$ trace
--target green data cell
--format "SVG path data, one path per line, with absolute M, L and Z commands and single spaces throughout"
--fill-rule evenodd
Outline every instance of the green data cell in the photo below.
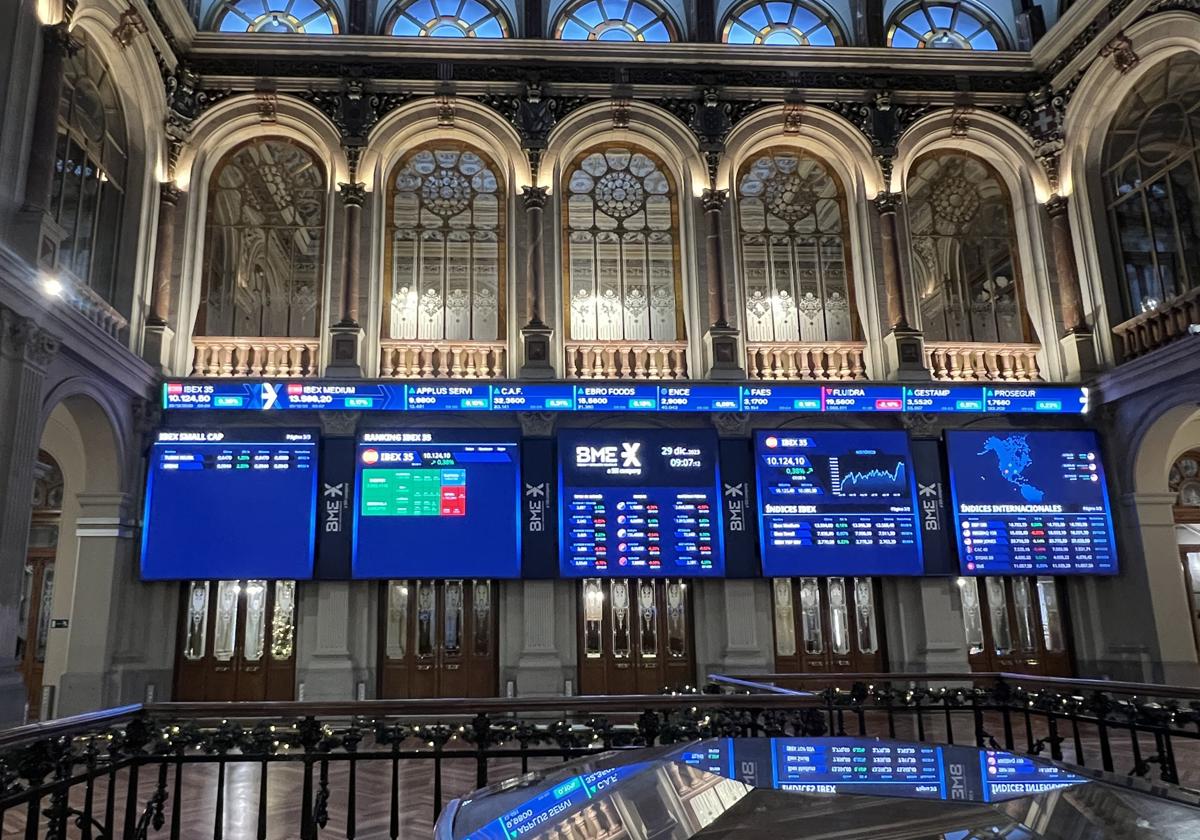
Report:
M 362 475 L 362 495 L 361 512 L 363 516 L 465 516 L 466 483 L 464 470 L 459 469 L 364 469 Z

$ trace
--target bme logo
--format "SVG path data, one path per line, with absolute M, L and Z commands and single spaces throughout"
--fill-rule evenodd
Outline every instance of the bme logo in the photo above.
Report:
M 575 457 L 576 465 L 580 467 L 617 467 L 620 460 L 620 466 L 625 469 L 639 469 L 642 465 L 640 459 L 640 442 L 622 442 L 619 448 L 615 446 L 594 447 L 588 446 L 577 446 L 575 450 Z

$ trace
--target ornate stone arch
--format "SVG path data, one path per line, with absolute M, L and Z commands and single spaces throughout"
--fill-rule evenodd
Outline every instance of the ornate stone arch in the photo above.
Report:
M 1044 229 L 1041 203 L 1052 197 L 1049 180 L 1035 154 L 1031 141 L 1015 124 L 1000 115 L 977 109 L 956 110 L 946 108 L 928 115 L 912 125 L 900 139 L 891 178 L 892 191 L 902 192 L 915 162 L 934 152 L 967 153 L 985 162 L 1001 179 L 1010 199 L 1017 263 L 1020 273 L 1024 306 L 1041 349 L 1038 356 L 1043 378 L 1056 379 L 1062 375 L 1063 361 L 1058 345 L 1052 299 L 1058 290 L 1050 288 L 1047 254 L 1048 231 Z

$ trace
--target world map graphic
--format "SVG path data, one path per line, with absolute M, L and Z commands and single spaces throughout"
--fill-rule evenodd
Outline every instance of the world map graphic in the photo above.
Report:
M 1005 437 L 990 436 L 986 441 L 980 455 L 992 453 L 997 457 L 997 464 L 1001 477 L 1018 489 L 1024 500 L 1031 503 L 1041 502 L 1044 496 L 1044 491 L 1032 484 L 1024 472 L 1034 463 L 1026 434 L 1016 434 Z

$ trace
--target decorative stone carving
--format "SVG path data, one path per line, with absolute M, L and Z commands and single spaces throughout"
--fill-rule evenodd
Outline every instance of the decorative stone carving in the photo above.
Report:
M 527 82 L 524 96 L 496 95 L 486 95 L 479 98 L 481 102 L 502 114 L 516 129 L 529 160 L 532 176 L 536 180 L 540 167 L 541 156 L 547 144 L 549 134 L 557 122 L 568 113 L 587 102 L 586 97 L 559 97 L 545 96 L 540 82 L 535 79 Z
M 455 126 L 455 118 L 454 95 L 444 94 L 438 97 L 439 104 L 438 108 L 437 123 L 439 127 L 447 128 Z
M 363 207 L 366 197 L 366 191 L 365 184 L 361 182 L 353 183 L 338 183 L 338 194 L 343 204 L 348 207 Z
M 325 411 L 317 411 L 323 434 L 328 437 L 352 437 L 356 434 L 357 426 L 361 412 Z
M 802 115 L 803 107 L 800 101 L 790 98 L 786 98 L 784 103 L 783 124 L 783 133 L 790 136 L 799 134 L 802 128 Z
M 970 109 L 966 108 L 958 108 L 953 111 L 950 135 L 957 138 L 966 137 L 970 127 L 968 116 Z
M 930 413 L 905 413 L 901 415 L 901 423 L 913 438 L 935 438 L 940 435 L 944 424 L 938 415 Z
M 750 433 L 750 414 L 741 412 L 714 412 L 709 416 L 720 437 L 747 437 Z
M 536 437 L 545 438 L 553 435 L 557 417 L 555 412 L 518 412 L 518 418 L 521 428 L 523 437 Z
M 1111 58 L 1115 69 L 1123 75 L 1139 63 L 1140 58 L 1134 50 L 1132 41 L 1121 31 L 1107 44 L 1101 50 L 1099 54 L 1101 58 Z
M 273 124 L 277 121 L 278 99 L 277 95 L 274 91 L 266 90 L 259 90 L 254 93 L 257 101 L 260 124 Z
M 7 308 L 0 308 L 0 351 L 4 356 L 26 360 L 39 367 L 44 367 L 51 362 L 60 350 L 61 344 L 58 338 L 48 331 L 38 326 L 33 319 L 22 316 Z
M 121 13 L 117 24 L 111 32 L 114 39 L 122 49 L 128 48 L 138 34 L 145 34 L 148 30 L 147 24 L 135 7 L 131 6 Z
M 613 129 L 621 129 L 628 128 L 630 123 L 629 99 L 622 97 L 617 97 L 612 100 L 611 105 L 611 120 Z

